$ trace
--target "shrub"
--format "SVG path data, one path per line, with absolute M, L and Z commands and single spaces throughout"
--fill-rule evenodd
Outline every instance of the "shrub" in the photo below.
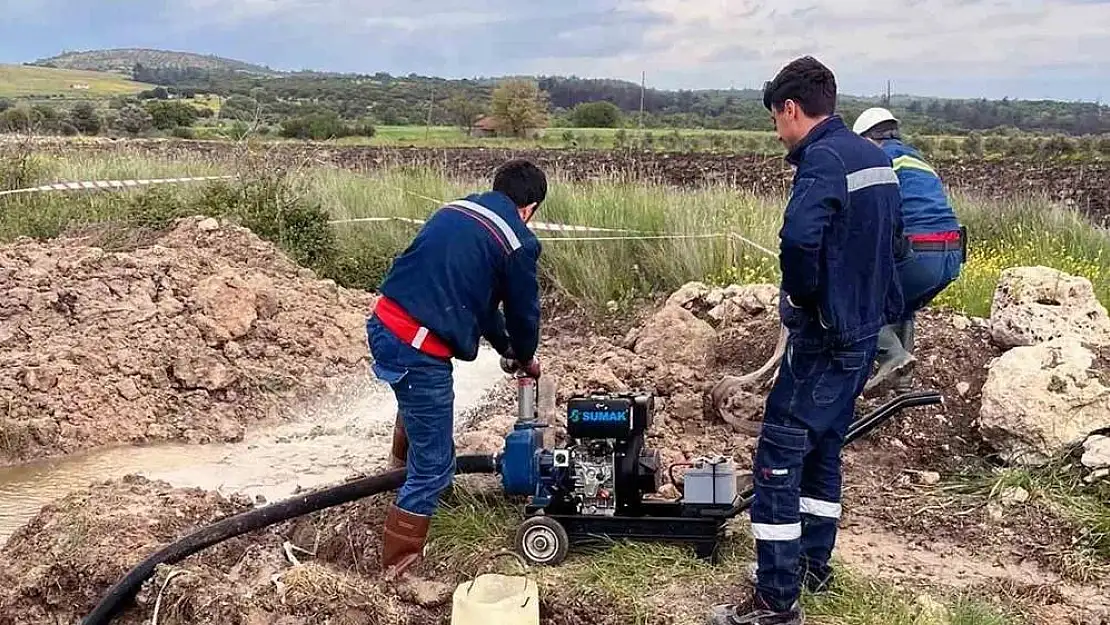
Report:
M 245 181 L 232 183 L 223 182 L 209 186 L 201 199 L 200 204 L 205 214 L 224 216 L 233 219 L 259 236 L 277 244 L 299 264 L 324 272 L 333 268 L 337 253 L 334 229 L 329 223 L 330 216 L 318 201 L 308 199 L 294 186 L 283 172 L 258 170 L 245 177 Z

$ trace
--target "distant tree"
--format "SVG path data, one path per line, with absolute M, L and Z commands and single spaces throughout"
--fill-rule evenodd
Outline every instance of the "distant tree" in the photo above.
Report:
M 281 133 L 282 137 L 308 140 L 325 140 L 344 136 L 346 129 L 336 112 L 321 112 L 299 117 L 291 118 L 283 121 L 281 125 Z
M 514 79 L 505 81 L 494 90 L 491 97 L 491 115 L 500 132 L 514 136 L 523 136 L 528 130 L 546 127 L 548 120 L 548 96 L 546 92 L 539 89 L 536 82 L 528 80 Z
M 153 127 L 162 130 L 171 130 L 176 127 L 183 126 L 191 126 L 199 119 L 199 114 L 196 108 L 190 104 L 181 101 L 157 100 L 148 103 L 145 107 L 146 111 L 151 115 Z
M 984 151 L 988 154 L 1000 155 L 1006 152 L 1008 140 L 1000 135 L 992 134 L 986 138 L 983 144 Z
M 614 104 L 607 101 L 598 101 L 579 104 L 574 109 L 572 116 L 572 123 L 578 128 L 614 128 L 619 125 L 621 118 L 621 110 Z
M 1098 149 L 1100 153 L 1103 157 L 1110 158 L 1110 135 L 1103 135 L 1099 140 L 1098 145 Z
M 971 132 L 965 140 L 962 147 L 965 153 L 971 156 L 981 156 L 983 153 L 983 140 L 981 134 L 977 132 Z
M 2 113 L 15 106 L 11 100 L 0 98 L 0 113 Z
M 142 107 L 136 104 L 128 104 L 119 111 L 116 121 L 116 127 L 125 132 L 132 135 L 138 135 L 150 130 L 153 126 L 153 119 L 150 113 Z
M 482 102 L 457 92 L 444 103 L 444 109 L 452 124 L 464 130 L 469 134 L 473 129 L 475 123 L 485 113 L 486 107 Z
M 100 118 L 94 105 L 87 102 L 81 102 L 74 106 L 69 115 L 69 122 L 79 133 L 87 135 L 95 135 L 100 132 L 102 125 Z

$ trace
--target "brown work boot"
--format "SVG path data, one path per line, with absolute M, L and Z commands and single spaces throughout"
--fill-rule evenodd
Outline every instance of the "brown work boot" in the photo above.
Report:
M 393 434 L 390 460 L 389 467 L 392 470 L 406 467 L 407 461 L 408 441 L 402 418 L 399 411 L 396 416 Z
M 384 526 L 381 556 L 381 565 L 384 579 L 394 580 L 421 559 L 429 528 L 431 517 L 413 514 L 391 504 Z

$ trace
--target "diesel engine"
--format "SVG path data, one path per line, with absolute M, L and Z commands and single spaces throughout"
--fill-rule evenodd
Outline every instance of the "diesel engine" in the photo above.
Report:
M 659 451 L 645 448 L 644 437 L 652 423 L 654 402 L 650 395 L 625 394 L 595 394 L 573 397 L 567 403 L 567 442 L 564 446 L 549 450 L 541 449 L 538 424 L 518 423 L 516 431 L 507 439 L 503 472 L 512 466 L 529 467 L 531 475 L 503 476 L 503 483 L 511 493 L 531 496 L 529 508 L 541 508 L 550 514 L 569 514 L 611 516 L 635 515 L 642 502 L 642 495 L 656 492 L 661 484 Z

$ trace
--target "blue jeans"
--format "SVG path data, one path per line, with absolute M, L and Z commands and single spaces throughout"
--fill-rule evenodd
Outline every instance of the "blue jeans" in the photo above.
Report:
M 407 459 L 407 477 L 397 496 L 397 506 L 412 514 L 430 516 L 437 510 L 440 494 L 451 484 L 455 472 L 453 367 L 450 360 L 442 360 L 426 354 L 403 342 L 381 324 L 375 316 L 366 321 L 369 346 L 374 361 L 372 367 L 376 376 L 390 385 L 394 393 L 409 443 Z
M 856 400 L 863 389 L 877 351 L 877 336 L 835 349 L 805 348 L 791 338 L 774 386 L 766 402 L 764 420 L 753 467 L 755 495 L 750 514 L 758 559 L 757 592 L 771 607 L 784 612 L 799 598 L 803 568 L 820 577 L 827 575 L 841 511 L 841 448 L 853 418 Z
M 914 251 L 912 256 L 902 262 L 897 268 L 904 296 L 905 306 L 902 321 L 910 321 L 917 311 L 925 307 L 950 284 L 960 276 L 963 257 L 960 249 L 945 251 Z

